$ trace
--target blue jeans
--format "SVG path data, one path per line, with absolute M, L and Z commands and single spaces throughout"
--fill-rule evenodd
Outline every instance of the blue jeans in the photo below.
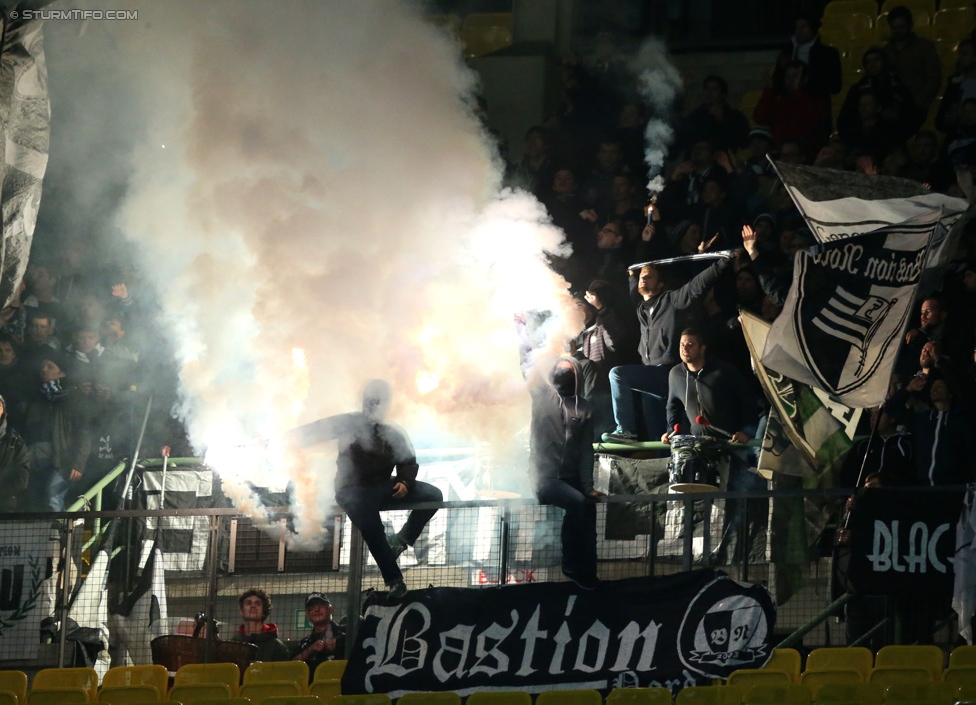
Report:
M 27 496 L 31 511 L 46 512 L 63 512 L 65 508 L 65 498 L 69 489 L 69 483 L 58 468 L 47 468 L 45 469 L 34 469 L 30 474 L 27 492 Z
M 664 365 L 627 365 L 612 368 L 609 376 L 614 416 L 615 422 L 619 428 L 636 434 L 646 440 L 654 441 L 659 439 L 666 429 L 666 401 L 668 394 L 668 378 L 671 367 Z
M 400 503 L 439 502 L 444 498 L 439 489 L 427 483 L 416 481 L 403 499 L 397 500 L 392 499 L 394 485 L 398 482 L 394 477 L 384 482 L 362 486 L 346 486 L 336 491 L 336 502 L 346 513 L 354 525 L 359 529 L 370 552 L 376 562 L 387 585 L 392 586 L 403 578 L 387 539 L 385 529 L 379 514 L 381 510 L 398 509 Z M 399 540 L 408 545 L 413 545 L 426 525 L 436 512 L 436 508 L 411 511 L 406 523 L 398 533 Z
M 562 555 L 562 569 L 564 573 L 587 579 L 595 578 L 597 561 L 596 544 L 596 505 L 585 496 L 578 485 L 564 480 L 556 479 L 537 479 L 535 486 L 535 494 L 540 503 L 559 507 L 565 510 L 561 531 Z

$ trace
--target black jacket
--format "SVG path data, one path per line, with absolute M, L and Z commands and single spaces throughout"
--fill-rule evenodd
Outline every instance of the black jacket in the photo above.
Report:
M 721 259 L 693 278 L 682 287 L 655 295 L 650 300 L 641 302 L 637 309 L 637 313 L 641 327 L 639 351 L 644 365 L 673 365 L 678 359 L 678 344 L 680 340 L 677 312 L 688 308 L 700 299 L 715 283 L 732 262 L 728 259 Z
M 21 502 L 22 496 L 27 487 L 30 473 L 30 458 L 26 444 L 21 436 L 14 430 L 6 425 L 5 418 L 2 422 L 6 430 L 0 438 L 0 485 L 3 489 L 0 499 L 0 512 L 4 513 L 22 510 Z
M 578 361 L 572 358 L 559 358 L 571 361 L 576 376 L 577 396 L 561 397 L 553 386 L 551 371 L 547 383 L 531 389 L 532 406 L 530 434 L 530 463 L 533 479 L 562 479 L 579 486 L 582 492 L 587 493 L 593 489 L 593 408 L 590 402 L 579 395 L 582 384 L 582 374 Z
M 322 663 L 330 660 L 341 659 L 345 658 L 345 632 L 338 624 L 330 620 L 332 636 L 335 640 L 335 647 L 332 651 L 324 649 L 320 652 L 316 652 L 309 658 L 304 661 L 308 666 L 310 682 L 313 680 L 316 668 Z M 300 642 L 298 649 L 299 655 L 314 643 L 325 638 L 326 631 L 317 632 L 313 631 Z
M 732 434 L 754 425 L 756 421 L 757 409 L 755 397 L 745 380 L 735 367 L 723 360 L 710 357 L 698 373 L 691 373 L 683 362 L 672 368 L 669 375 L 669 394 L 666 407 L 668 430 L 673 429 L 678 424 L 680 433 L 687 433 L 690 425 L 690 432 L 695 435 L 723 437 L 721 433 L 711 432 L 708 427 L 696 422 L 696 417 L 702 416 L 712 428 Z
M 291 434 L 301 448 L 338 438 L 337 471 L 335 481 L 335 491 L 347 486 L 364 486 L 383 483 L 390 479 L 395 469 L 397 479 L 411 489 L 416 479 L 419 468 L 413 447 L 406 433 L 396 425 L 371 421 L 365 414 L 354 412 L 321 419 L 293 430 Z

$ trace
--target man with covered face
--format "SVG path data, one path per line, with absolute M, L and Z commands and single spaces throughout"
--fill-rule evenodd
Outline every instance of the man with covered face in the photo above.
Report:
M 379 512 L 395 508 L 400 503 L 440 502 L 444 497 L 439 489 L 416 479 L 419 467 L 413 447 L 405 431 L 398 426 L 384 422 L 391 403 L 391 388 L 384 380 L 372 380 L 364 390 L 362 411 L 328 417 L 295 429 L 292 437 L 301 448 L 338 438 L 337 473 L 335 479 L 336 502 L 360 531 L 390 590 L 389 598 L 396 601 L 405 595 L 406 587 L 396 559 L 408 546 L 412 546 L 437 509 L 412 510 L 402 530 L 389 542 Z
M 560 507 L 565 510 L 561 531 L 562 547 L 562 570 L 565 576 L 585 590 L 597 588 L 596 510 L 593 498 L 603 495 L 593 486 L 593 406 L 581 396 L 582 384 L 579 363 L 573 358 L 561 358 L 551 370 L 547 383 L 537 385 L 531 390 L 532 406 L 530 437 L 530 454 L 531 476 L 534 492 L 539 502 Z

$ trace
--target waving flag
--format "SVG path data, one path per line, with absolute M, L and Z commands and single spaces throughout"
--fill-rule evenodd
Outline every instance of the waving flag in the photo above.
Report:
M 884 402 L 901 338 L 904 334 L 920 278 L 925 268 L 929 244 L 942 216 L 941 209 L 932 211 L 900 224 L 887 226 L 866 235 L 828 242 L 797 253 L 794 265 L 794 278 L 782 312 L 771 327 L 761 359 L 763 365 L 789 378 L 821 390 L 833 399 L 851 407 L 871 407 Z

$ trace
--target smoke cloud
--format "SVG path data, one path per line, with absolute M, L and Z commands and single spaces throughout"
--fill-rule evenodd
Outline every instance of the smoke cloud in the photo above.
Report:
M 647 186 L 648 192 L 653 195 L 664 189 L 664 181 L 660 176 L 668 150 L 673 139 L 673 131 L 669 123 L 675 99 L 682 88 L 682 80 L 679 72 L 670 62 L 666 47 L 663 42 L 652 37 L 644 42 L 632 62 L 632 68 L 638 76 L 638 91 L 651 111 L 645 132 L 646 149 L 645 154 L 645 161 L 649 168 L 650 181 Z
M 534 197 L 501 189 L 502 167 L 470 105 L 477 77 L 460 62 L 453 40 L 424 22 L 412 4 L 394 0 L 100 4 L 97 9 L 138 8 L 139 19 L 75 37 L 87 62 L 105 61 L 115 83 L 105 108 L 140 116 L 118 226 L 136 243 L 144 273 L 157 287 L 180 368 L 180 406 L 193 446 L 217 469 L 237 504 L 259 518 L 263 509 L 246 484 L 286 475 L 294 484 L 299 542 L 315 544 L 332 487 L 321 459 L 290 452 L 282 439 L 286 430 L 315 418 L 359 409 L 361 386 L 372 377 L 386 378 L 395 389 L 392 418 L 416 434 L 503 444 L 528 423 L 529 397 L 521 375 L 512 313 L 528 309 L 569 310 L 566 283 L 545 267 L 543 253 L 565 253 L 563 238 Z M 550 348 L 579 322 L 557 317 Z M 87 179 L 104 178 L 95 164 Z

